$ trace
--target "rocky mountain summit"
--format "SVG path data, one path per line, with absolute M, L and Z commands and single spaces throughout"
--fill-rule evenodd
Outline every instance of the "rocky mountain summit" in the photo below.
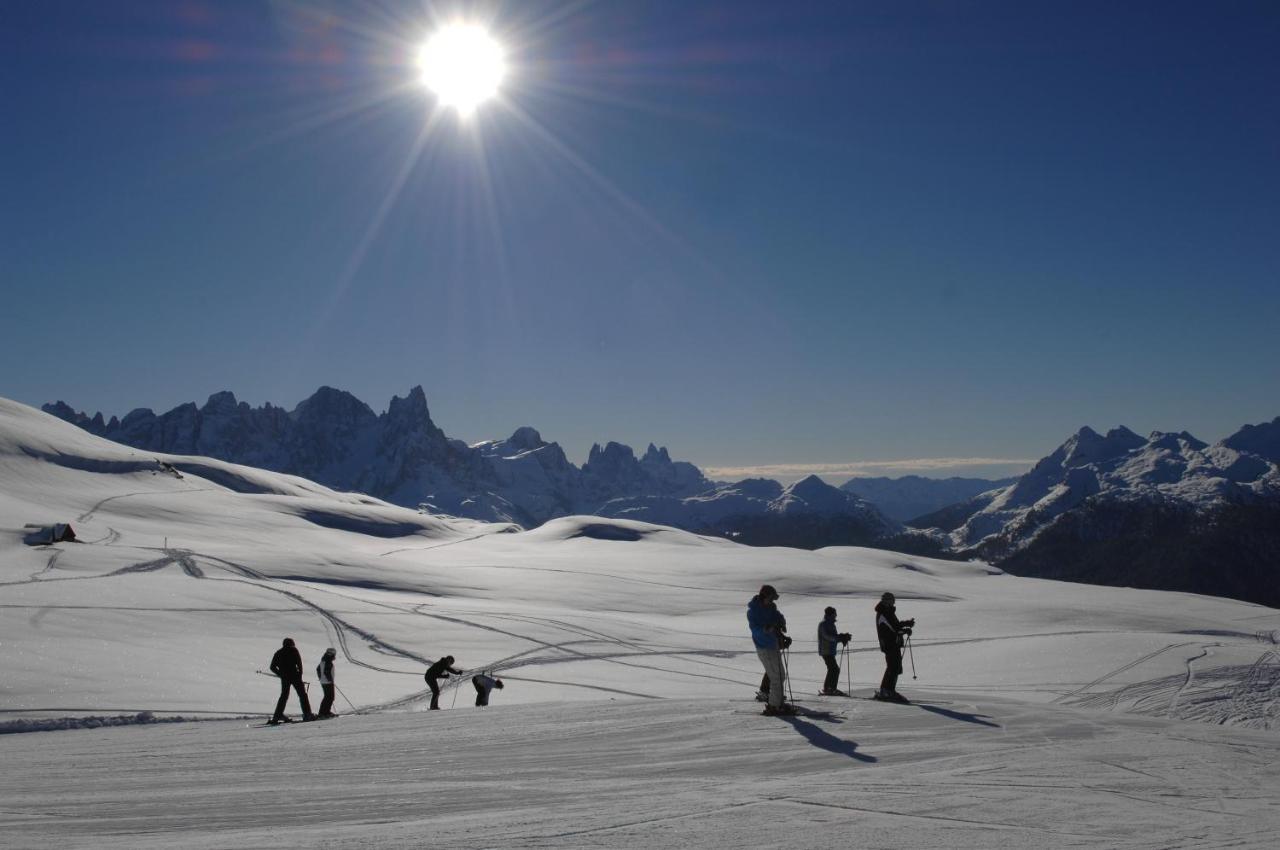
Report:
M 1215 444 L 1209 445 L 1186 432 L 1153 432 L 1147 439 L 1122 426 L 1103 434 L 1083 427 L 1013 484 L 912 522 L 915 527 L 932 527 L 956 556 L 982 558 L 1014 574 L 1225 595 L 1280 606 L 1280 419 L 1246 427 Z
M 642 456 L 618 442 L 594 445 L 581 469 L 570 462 L 562 448 L 531 427 L 519 427 L 509 438 L 470 445 L 448 437 L 431 419 L 424 390 L 415 386 L 405 398 L 394 397 L 382 415 L 346 391 L 323 387 L 291 411 L 269 404 L 256 409 L 225 391 L 211 396 L 203 408 L 189 402 L 159 416 L 149 409 L 135 410 L 121 419 L 81 414 L 62 401 L 44 406 L 45 411 L 112 441 L 159 453 L 205 456 L 301 476 L 336 489 L 359 491 L 396 504 L 419 507 L 430 512 L 534 527 L 556 517 L 584 514 L 641 519 L 702 532 L 735 536 L 756 520 L 767 520 L 771 536 L 757 530 L 752 535 L 772 544 L 776 536 L 810 548 L 832 542 L 869 543 L 902 530 L 865 501 L 812 477 L 786 488 L 773 481 L 752 480 L 726 486 L 709 481 L 694 464 L 672 460 L 667 449 L 650 444 Z M 798 517 L 839 517 L 843 533 L 815 537 L 790 530 Z

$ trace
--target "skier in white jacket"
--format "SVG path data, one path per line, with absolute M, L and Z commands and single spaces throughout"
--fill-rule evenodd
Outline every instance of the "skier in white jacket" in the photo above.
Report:
M 336 716 L 332 711 L 335 695 L 334 662 L 336 655 L 336 650 L 331 647 L 325 651 L 316 669 L 318 680 L 323 690 L 323 699 L 319 708 L 318 717 L 327 718 Z

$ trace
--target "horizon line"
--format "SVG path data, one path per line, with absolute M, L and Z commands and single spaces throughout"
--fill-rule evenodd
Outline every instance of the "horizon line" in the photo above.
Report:
M 868 461 L 855 461 L 835 463 L 801 464 L 768 464 L 749 466 L 735 466 L 703 467 L 703 473 L 714 479 L 740 480 L 746 478 L 803 477 L 809 475 L 844 475 L 851 478 L 866 477 L 876 477 L 877 473 L 892 472 L 962 470 L 967 468 L 987 466 L 1007 466 L 1013 468 L 1028 468 L 1034 465 L 1039 459 L 969 457 L 942 457 Z

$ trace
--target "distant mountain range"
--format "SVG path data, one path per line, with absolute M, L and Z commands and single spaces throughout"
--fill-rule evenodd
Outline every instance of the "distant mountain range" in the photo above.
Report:
M 899 478 L 867 477 L 851 479 L 840 488 L 872 503 L 889 518 L 906 522 L 957 503 L 963 502 L 982 493 L 1014 483 L 1016 478 L 996 480 L 954 477 L 943 479 L 933 479 L 915 475 L 910 475 Z
M 1112 585 L 1147 587 L 1222 595 L 1280 607 L 1280 416 L 1268 423 L 1249 425 L 1211 446 L 1187 433 L 1154 432 L 1146 439 L 1121 426 L 1102 435 L 1085 426 L 1014 483 L 912 521 L 911 525 L 932 530 L 956 557 L 978 557 L 1016 574 Z
M 1247 427 L 1211 446 L 1187 433 L 1156 433 L 1144 438 L 1123 427 L 1101 434 L 1083 427 L 1024 476 L 1003 481 L 975 479 L 860 478 L 835 488 L 813 476 L 787 486 L 765 479 L 713 483 L 693 464 L 672 460 L 667 450 L 650 444 L 642 457 L 615 441 L 593 446 L 582 468 L 569 462 L 560 446 L 525 426 L 506 439 L 469 444 L 447 437 L 431 420 L 421 386 L 377 414 L 349 393 L 325 386 L 290 412 L 270 404 L 254 409 L 227 392 L 214 394 L 202 408 L 188 403 L 161 415 L 140 408 L 121 419 L 81 414 L 61 401 L 42 409 L 109 440 L 158 453 L 206 456 L 301 476 L 336 489 L 354 491 L 435 513 L 535 527 L 555 517 L 579 514 L 642 520 L 754 544 L 818 548 L 831 545 L 858 545 L 987 561 L 1015 574 L 1223 595 L 1280 607 L 1280 419 Z
M 43 410 L 111 441 L 158 453 L 203 456 L 300 476 L 336 489 L 362 492 L 395 503 L 435 513 L 535 527 L 557 517 L 580 514 L 639 519 L 771 545 L 871 544 L 906 534 L 932 550 L 938 546 L 931 538 L 885 517 L 870 503 L 812 477 L 785 487 L 773 481 L 749 480 L 727 485 L 709 481 L 694 464 L 672 460 L 667 450 L 650 445 L 639 459 L 630 447 L 614 442 L 593 446 L 582 468 L 570 463 L 559 444 L 546 442 L 533 427 L 518 428 L 509 438 L 470 445 L 449 437 L 431 420 L 424 391 L 416 386 L 406 398 L 394 397 L 385 413 L 378 414 L 350 393 L 325 386 L 291 411 L 269 404 L 255 409 L 226 391 L 211 396 L 202 408 L 190 402 L 158 415 L 148 409 L 135 410 L 122 418 L 90 417 L 62 402 L 44 405 Z

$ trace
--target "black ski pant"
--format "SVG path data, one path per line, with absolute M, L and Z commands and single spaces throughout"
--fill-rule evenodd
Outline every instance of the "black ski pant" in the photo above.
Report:
M 439 710 L 439 706 L 438 702 L 440 693 L 440 689 L 437 678 L 430 677 L 426 679 L 432 694 L 430 705 L 430 710 Z
M 760 685 L 759 691 L 766 695 L 770 692 L 770 678 L 767 672 L 763 676 Z
M 821 656 L 826 666 L 827 672 L 824 680 L 823 689 L 829 691 L 837 689 L 839 681 L 840 671 L 840 667 L 836 660 L 834 655 L 824 655 Z
M 473 680 L 473 684 L 476 690 L 476 698 L 475 705 L 479 707 L 487 706 L 489 697 L 489 689 L 483 687 L 480 682 Z
M 304 718 L 310 718 L 312 713 L 308 697 L 303 682 L 300 678 L 294 679 L 288 679 L 281 677 L 281 684 L 282 690 L 275 709 L 274 720 L 283 718 L 291 686 L 297 693 Z
M 322 683 L 323 697 L 319 710 L 319 715 L 327 715 L 331 713 L 335 697 L 335 685 L 331 683 Z
M 898 677 L 903 672 L 902 659 L 902 653 L 900 648 L 894 648 L 890 650 L 883 650 L 886 662 L 886 669 L 880 686 L 882 692 L 891 693 L 896 693 L 896 684 Z

